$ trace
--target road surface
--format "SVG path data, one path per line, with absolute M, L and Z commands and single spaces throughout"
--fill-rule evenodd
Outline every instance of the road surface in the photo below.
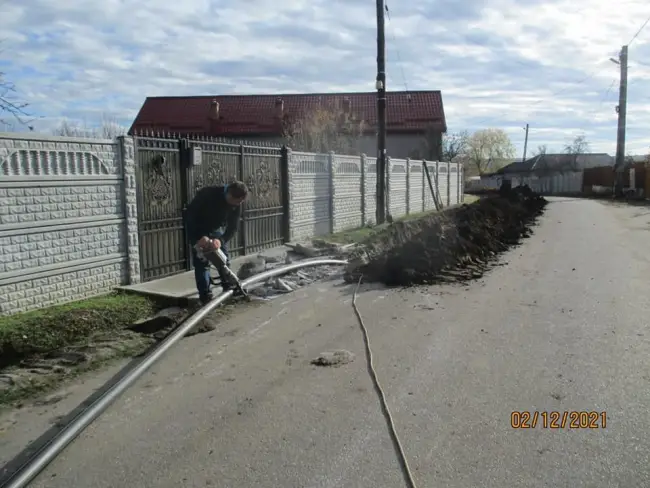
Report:
M 370 331 L 377 369 L 419 487 L 510 487 L 650 487 L 650 302 L 650 207 L 625 207 L 584 200 L 554 199 L 533 236 L 520 247 L 504 255 L 503 262 L 481 280 L 465 286 L 438 286 L 416 291 L 367 290 L 357 301 Z M 185 487 L 301 487 L 400 487 L 404 484 L 381 410 L 366 369 L 362 338 L 351 308 L 351 289 L 334 283 L 317 285 L 229 319 L 218 331 L 186 339 L 83 434 L 31 485 L 38 488 Z M 606 411 L 606 428 L 550 428 L 518 429 L 511 427 L 512 411 Z M 335 368 L 309 365 L 321 352 L 345 349 L 357 355 L 351 363 Z

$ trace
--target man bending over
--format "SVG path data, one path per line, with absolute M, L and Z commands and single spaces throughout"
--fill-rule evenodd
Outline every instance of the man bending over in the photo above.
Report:
M 192 246 L 192 253 L 196 284 L 200 300 L 203 305 L 213 298 L 210 288 L 210 282 L 209 263 L 199 257 L 194 246 L 198 245 L 204 253 L 220 248 L 228 258 L 227 244 L 237 231 L 241 214 L 241 205 L 245 200 L 248 194 L 248 189 L 243 182 L 238 181 L 222 186 L 211 186 L 205 187 L 198 191 L 186 209 L 185 222 L 188 237 Z M 222 265 L 217 267 L 224 292 L 229 290 L 231 285 Z M 227 265 L 230 265 L 229 259 Z

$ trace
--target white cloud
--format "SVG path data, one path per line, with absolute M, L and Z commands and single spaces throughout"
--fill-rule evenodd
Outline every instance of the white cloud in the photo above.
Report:
M 64 117 L 92 123 L 105 112 L 129 125 L 146 96 L 244 93 L 372 90 L 374 85 L 376 36 L 374 3 L 357 0 L 248 0 L 244 3 L 224 0 L 189 0 L 173 2 L 122 0 L 86 1 L 24 0 L 19 3 L 0 2 L 0 48 L 0 69 L 19 87 L 22 96 L 42 118 L 37 127 L 45 129 Z M 613 153 L 615 142 L 618 67 L 608 60 L 631 38 L 650 13 L 646 0 L 604 1 L 534 0 L 412 0 L 408 2 L 388 2 L 390 13 L 387 35 L 389 89 L 442 89 L 450 131 L 502 126 L 523 150 L 523 125 L 531 124 L 529 147 L 545 144 L 558 150 L 576 134 L 587 134 L 593 149 Z M 628 127 L 628 149 L 646 152 L 650 145 L 650 25 L 630 46 Z

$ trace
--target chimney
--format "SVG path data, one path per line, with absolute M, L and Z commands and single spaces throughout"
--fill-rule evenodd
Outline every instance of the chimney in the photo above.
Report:
M 216 99 L 212 99 L 211 105 L 209 113 L 209 119 L 214 121 L 218 121 L 220 116 L 220 106 Z
M 276 115 L 279 119 L 283 117 L 284 107 L 284 103 L 283 99 L 278 97 L 275 101 L 275 107 Z

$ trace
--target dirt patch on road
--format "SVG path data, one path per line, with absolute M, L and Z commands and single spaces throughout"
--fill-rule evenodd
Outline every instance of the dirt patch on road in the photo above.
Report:
M 466 280 L 480 277 L 498 254 L 518 244 L 521 239 L 529 236 L 536 219 L 543 211 L 547 201 L 527 187 L 518 187 L 502 194 L 487 196 L 474 203 L 457 207 L 413 221 L 397 222 L 382 232 L 374 235 L 365 243 L 346 271 L 346 282 L 357 281 L 362 274 L 365 281 L 380 282 L 390 286 L 407 286 Z
M 50 391 L 83 373 L 97 369 L 113 360 L 140 356 L 175 329 L 185 318 L 195 311 L 198 305 L 162 308 L 166 302 L 155 302 L 147 298 L 133 295 L 115 293 L 108 295 L 11 316 L 0 318 L 0 409 L 17 404 Z M 221 318 L 230 314 L 238 303 L 232 303 L 214 311 L 197 325 L 187 336 L 214 330 Z

